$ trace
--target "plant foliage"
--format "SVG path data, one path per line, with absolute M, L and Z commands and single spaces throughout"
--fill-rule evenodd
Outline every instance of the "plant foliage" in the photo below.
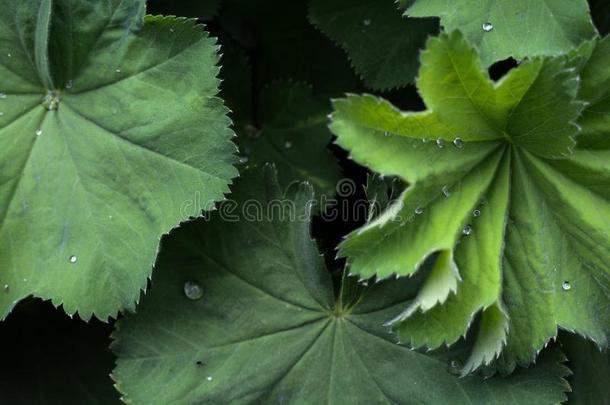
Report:
M 179 229 L 159 261 L 155 289 L 142 302 L 138 314 L 119 321 L 113 347 L 119 358 L 114 377 L 127 402 L 152 404 L 227 403 L 344 403 L 415 402 L 438 403 L 456 402 L 517 404 L 531 402 L 539 404 L 554 403 L 562 399 L 564 368 L 558 364 L 556 355 L 548 352 L 538 366 L 502 379 L 483 380 L 477 377 L 461 378 L 449 372 L 445 361 L 399 346 L 381 325 L 385 318 L 398 314 L 412 293 L 404 282 L 381 283 L 359 291 L 349 291 L 350 281 L 344 281 L 339 299 L 335 303 L 331 279 L 309 233 L 309 220 L 314 189 L 308 184 L 295 184 L 282 194 L 273 167 L 267 166 L 262 170 L 247 170 L 232 191 L 238 205 L 258 203 L 262 206 L 276 204 L 281 208 L 256 223 L 241 219 L 230 223 L 217 216 L 209 222 L 197 221 Z M 193 282 L 201 289 L 201 297 L 184 294 Z
M 133 309 L 154 264 L 160 237 L 182 221 L 199 215 L 202 209 L 208 209 L 228 191 L 227 183 L 236 175 L 227 111 L 217 96 L 217 45 L 193 20 L 144 16 L 144 1 L 122 1 L 33 0 L 0 2 L 0 37 L 4 48 L 0 58 L 0 127 L 0 284 L 5 291 L 0 295 L 0 316 L 4 317 L 19 300 L 30 295 L 50 299 L 70 314 L 78 312 L 85 320 L 94 314 L 103 320 L 123 309 Z
M 607 309 L 610 291 L 608 257 L 610 249 L 610 214 L 607 95 L 608 39 L 586 45 L 576 57 L 534 58 L 514 69 L 495 84 L 481 68 L 475 50 L 456 32 L 431 39 L 421 59 L 422 65 L 417 84 L 428 110 L 415 113 L 399 111 L 386 101 L 369 95 L 336 100 L 331 129 L 337 134 L 339 144 L 350 150 L 354 159 L 382 173 L 398 175 L 411 185 L 386 213 L 349 236 L 341 245 L 340 255 L 348 257 L 352 272 L 368 278 L 412 275 L 433 252 L 441 252 L 419 296 L 392 322 L 402 338 L 416 347 L 425 346 L 433 348 L 452 343 L 467 332 L 475 314 L 482 311 L 482 322 L 465 372 L 492 361 L 505 346 L 506 361 L 530 362 L 545 343 L 556 335 L 558 326 L 584 335 L 606 347 L 610 320 Z
M 0 403 L 19 404 L 315 404 L 607 404 L 610 397 L 608 342 L 610 330 L 610 38 L 610 7 L 607 0 L 179 0 L 0 0 Z

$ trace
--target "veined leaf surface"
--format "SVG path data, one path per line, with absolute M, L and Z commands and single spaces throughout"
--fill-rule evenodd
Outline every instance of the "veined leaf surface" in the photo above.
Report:
M 517 372 L 506 378 L 481 379 L 475 376 L 461 378 L 449 372 L 446 361 L 401 347 L 380 323 L 398 312 L 413 295 L 403 280 L 386 282 L 355 292 L 348 292 L 349 281 L 344 284 L 341 297 L 336 304 L 330 275 L 309 234 L 312 187 L 306 184 L 290 187 L 286 193 L 281 192 L 273 169 L 268 166 L 263 170 L 247 171 L 233 190 L 238 216 L 228 221 L 216 216 L 209 222 L 195 221 L 176 231 L 162 249 L 152 290 L 143 300 L 136 315 L 129 315 L 118 322 L 113 348 L 119 358 L 113 375 L 127 402 L 137 404 L 248 403 L 393 403 L 552 404 L 564 399 L 566 368 L 557 363 L 557 353 L 547 352 L 537 366 Z M 256 221 L 248 220 L 249 209 L 255 207 L 276 207 Z
M 145 16 L 145 1 L 2 0 L 0 20 L 0 245 L 0 319 L 21 299 L 30 295 L 52 300 L 55 305 L 63 305 L 66 312 L 88 319 L 93 313 L 102 320 L 124 308 L 133 309 L 152 269 L 161 236 L 186 219 L 199 215 L 227 192 L 230 179 L 236 176 L 233 137 L 222 101 L 216 97 L 218 89 L 217 45 L 194 20 Z
M 416 300 L 393 322 L 402 339 L 416 346 L 436 347 L 454 342 L 467 332 L 476 313 L 483 313 L 480 330 L 464 373 L 493 360 L 506 344 L 505 361 L 531 362 L 539 350 L 556 335 L 558 326 L 579 333 L 606 347 L 610 322 L 610 147 L 608 89 L 610 58 L 608 38 L 581 48 L 579 57 L 538 58 L 524 62 L 495 84 L 481 67 L 476 52 L 457 31 L 431 40 L 422 56 L 418 87 L 429 110 L 421 112 L 404 112 L 373 96 L 352 96 L 336 101 L 331 127 L 340 145 L 349 150 L 355 160 L 383 174 L 397 175 L 411 184 L 400 200 L 375 220 L 348 236 L 341 246 L 340 254 L 347 257 L 352 271 L 366 278 L 412 275 L 433 251 L 441 254 Z
M 509 2 L 498 0 L 398 0 L 406 10 L 405 14 L 414 17 L 426 17 L 437 16 L 441 18 L 441 23 L 446 31 L 461 30 L 469 41 L 480 50 L 480 56 L 484 65 L 490 65 L 495 62 L 511 57 L 518 59 L 543 55 L 550 56 L 567 53 L 584 41 L 592 39 L 598 34 L 589 14 L 589 6 L 586 0 L 513 0 Z

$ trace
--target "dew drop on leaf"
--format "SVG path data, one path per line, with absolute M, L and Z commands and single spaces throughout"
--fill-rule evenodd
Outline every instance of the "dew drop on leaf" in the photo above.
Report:
M 203 297 L 203 290 L 200 284 L 194 281 L 187 281 L 184 285 L 183 289 L 185 296 L 191 300 L 197 300 Z
M 38 128 L 35 132 L 36 136 L 41 136 L 43 132 L 42 129 Z
M 453 142 L 452 142 L 455 147 L 461 149 L 463 146 L 463 142 L 461 138 L 458 137 L 454 139 Z
M 370 26 L 371 24 L 371 20 L 369 19 L 365 19 L 363 22 L 364 25 L 366 26 Z
M 390 135 L 391 134 L 387 131 L 385 131 L 384 134 L 385 137 L 389 137 Z
M 121 73 L 121 69 L 120 68 L 116 68 L 118 69 L 115 69 L 116 74 L 117 73 Z
M 428 143 L 429 141 L 429 139 L 424 137 L 423 139 L 422 137 L 422 143 Z
M 483 31 L 488 32 L 492 31 L 494 27 L 492 26 L 494 25 L 489 22 L 487 22 L 482 25 L 482 27 Z
M 443 148 L 445 146 L 445 142 L 444 139 L 440 138 L 439 137 L 436 141 L 436 144 L 438 148 Z
M 286 149 L 290 149 L 292 146 L 292 142 L 288 141 L 286 141 L 284 145 Z
M 421 206 L 417 206 L 414 211 L 415 213 L 415 214 L 419 215 L 423 213 L 423 208 Z
M 472 234 L 472 227 L 469 225 L 468 225 L 464 227 L 462 231 L 463 235 L 464 235 L 468 236 Z
M 443 195 L 448 198 L 451 194 L 451 192 L 448 185 L 444 185 L 441 190 Z
M 247 156 L 242 156 L 239 158 L 239 162 L 243 164 L 247 163 L 249 159 L 248 158 Z
M 0 116 L 3 116 L 4 114 L 4 112 L 0 112 Z
M 69 262 L 72 264 L 75 264 L 76 263 L 78 259 L 77 260 L 77 256 L 73 255 L 72 254 L 69 258 Z
M 450 363 L 448 371 L 453 374 L 460 374 L 462 365 L 460 361 L 458 360 L 452 360 Z
M 206 379 L 208 380 L 206 381 L 212 381 L 213 379 L 213 377 L 212 376 L 208 376 Z
M 562 284 L 562 288 L 564 291 L 568 291 L 571 290 L 572 287 L 570 282 L 568 281 L 564 281 Z
M 479 217 L 481 215 L 481 211 L 479 209 L 475 209 L 473 212 L 473 217 Z
M 3 289 L 6 293 L 7 292 L 10 290 L 10 286 L 8 284 L 4 284 Z
M 7 94 L 2 92 L 0 92 L 0 99 L 5 99 L 7 98 Z

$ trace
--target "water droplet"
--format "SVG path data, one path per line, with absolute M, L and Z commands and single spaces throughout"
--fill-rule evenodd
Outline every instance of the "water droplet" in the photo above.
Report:
M 194 281 L 187 281 L 184 285 L 183 290 L 186 297 L 192 300 L 197 300 L 203 297 L 203 290 L 200 284 Z
M 6 55 L 10 58 L 13 56 L 11 55 L 13 54 L 9 53 Z
M 423 209 L 421 206 L 417 206 L 414 211 L 415 213 L 415 214 L 419 215 L 423 213 L 424 210 Z
M 66 84 L 66 89 L 71 89 L 73 86 L 73 80 L 69 80 Z
M 422 137 L 422 143 L 424 143 L 424 144 L 429 142 L 429 139 L 424 137 L 423 139 Z
M 562 288 L 564 291 L 568 291 L 571 290 L 572 287 L 570 282 L 568 281 L 564 281 L 562 284 Z
M 469 225 L 468 225 L 464 227 L 462 231 L 463 235 L 468 236 L 472 234 L 472 227 Z
M 213 377 L 212 376 L 208 376 L 206 379 L 208 380 L 206 381 L 212 381 L 213 379 Z
M 369 19 L 365 19 L 363 22 L 364 25 L 366 26 L 370 26 L 371 24 L 371 20 Z
M 7 292 L 11 289 L 10 288 L 9 284 L 4 284 L 3 289 L 6 293 Z
M 387 131 L 385 131 L 384 134 L 385 137 L 389 137 L 390 135 L 391 134 Z
M 27 282 L 28 281 L 27 278 L 23 278 L 23 282 Z
M 292 146 L 292 142 L 288 141 L 286 141 L 284 145 L 284 146 L 286 149 L 290 149 Z
M 448 185 L 444 185 L 441 190 L 443 195 L 448 198 L 449 197 L 451 196 L 451 192 L 449 187 Z
M 116 68 L 118 69 L 115 69 L 116 74 L 117 73 L 121 73 L 121 69 L 120 68 Z
M 4 112 L 0 112 L 0 116 L 4 116 Z
M 175 31 L 174 28 L 170 28 L 170 32 L 174 33 L 173 32 Z
M 481 211 L 479 209 L 475 209 L 473 212 L 473 217 L 479 217 L 481 215 Z
M 445 146 L 445 142 L 444 139 L 440 138 L 439 137 L 436 141 L 436 144 L 438 148 L 443 148 Z
M 483 31 L 488 32 L 492 31 L 493 29 L 494 28 L 492 23 L 488 22 L 487 22 L 482 25 L 482 27 Z
M 456 375 L 461 373 L 462 364 L 461 363 L 459 360 L 452 360 L 450 363 L 448 371 L 453 374 Z
M 0 99 L 5 99 L 7 98 L 7 94 L 2 92 L 0 92 Z
M 39 128 L 35 131 L 36 136 L 41 136 L 43 134 L 43 130 Z
M 69 258 L 69 262 L 72 264 L 75 264 L 76 263 L 78 259 L 77 260 L 77 256 L 73 255 L 72 254 Z
M 455 147 L 461 149 L 463 146 L 463 142 L 461 138 L 458 137 L 454 139 L 453 142 L 452 142 Z
M 239 158 L 239 162 L 243 164 L 247 163 L 249 159 L 248 158 L 247 156 L 242 156 Z

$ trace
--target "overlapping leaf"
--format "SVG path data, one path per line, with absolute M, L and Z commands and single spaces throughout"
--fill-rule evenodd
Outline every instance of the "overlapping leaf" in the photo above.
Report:
M 453 342 L 466 333 L 476 313 L 481 313 L 480 328 L 464 373 L 493 360 L 506 344 L 504 362 L 530 362 L 560 327 L 582 334 L 606 347 L 610 322 L 609 298 L 610 294 L 610 109 L 608 91 L 610 56 L 608 39 L 582 47 L 578 59 L 557 58 L 535 59 L 524 62 L 495 84 L 480 67 L 476 53 L 457 32 L 431 40 L 422 57 L 418 88 L 429 110 L 415 113 L 399 111 L 387 102 L 372 96 L 352 96 L 336 101 L 331 128 L 337 134 L 339 144 L 350 151 L 355 160 L 384 174 L 398 175 L 411 184 L 400 200 L 367 226 L 351 234 L 341 246 L 340 255 L 347 256 L 353 272 L 367 278 L 412 275 L 423 261 L 436 251 L 440 254 L 417 298 L 393 322 L 402 339 L 416 346 L 436 347 Z M 577 147 L 574 141 L 580 130 L 576 120 L 582 127 Z
M 31 295 L 51 300 L 71 314 L 77 312 L 85 319 L 94 314 L 103 319 L 124 308 L 133 308 L 155 260 L 160 237 L 181 222 L 208 209 L 228 191 L 227 183 L 237 174 L 232 166 L 235 149 L 225 107 L 217 96 L 217 45 L 193 20 L 146 16 L 144 0 L 113 1 L 41 0 L 1 1 L 0 25 L 0 225 L 0 317 L 4 317 L 18 300 Z
M 428 36 L 437 32 L 438 24 L 436 20 L 428 19 L 413 19 L 401 18 L 401 14 L 392 0 L 360 0 L 356 1 L 344 0 L 333 1 L 313 0 L 310 5 L 309 18 L 312 23 L 345 49 L 356 71 L 370 88 L 382 90 L 405 86 L 412 83 L 417 71 L 419 50 L 423 47 Z
M 279 170 L 280 184 L 286 186 L 295 181 L 308 181 L 313 185 L 317 194 L 332 198 L 335 193 L 335 188 L 340 176 L 339 166 L 327 147 L 331 140 L 332 136 L 327 127 L 327 115 L 331 106 L 326 106 L 315 98 L 310 87 L 301 83 L 277 82 L 263 89 L 260 97 L 258 118 L 262 124 L 260 131 L 251 125 L 240 130 L 238 140 L 244 163 L 252 165 L 261 165 L 267 162 L 274 163 Z
M 496 0 L 481 0 L 477 1 L 463 0 L 400 0 L 401 5 L 407 9 L 405 14 L 414 17 L 422 17 L 439 16 L 446 31 L 461 30 L 470 42 L 479 49 L 482 62 L 485 66 L 510 57 L 518 59 L 544 55 L 551 56 L 568 52 L 582 43 L 596 36 L 596 30 L 591 20 L 587 0 L 514 0 L 509 2 Z
M 259 170 L 246 173 L 234 190 L 239 217 L 228 222 L 217 216 L 209 222 L 196 221 L 176 231 L 162 250 L 152 291 L 144 299 L 136 315 L 129 315 L 118 323 L 113 347 L 119 358 L 113 375 L 126 401 L 136 404 L 249 403 L 394 403 L 551 404 L 563 400 L 565 368 L 556 363 L 556 353 L 548 352 L 536 367 L 520 371 L 507 378 L 480 379 L 473 376 L 461 379 L 447 370 L 446 362 L 396 345 L 380 322 L 399 312 L 412 293 L 403 280 L 375 285 L 360 292 L 345 289 L 336 305 L 329 274 L 309 235 L 310 202 L 313 197 L 312 186 L 303 184 L 281 193 L 274 171 L 268 165 L 262 174 Z M 246 220 L 247 206 L 267 209 L 260 221 Z
M 573 405 L 586 405 L 607 404 L 610 399 L 610 386 L 607 381 L 610 381 L 610 351 L 601 352 L 595 344 L 586 341 L 579 336 L 566 334 L 561 336 L 560 340 L 562 347 L 570 361 L 570 368 L 573 374 L 570 378 L 571 392 L 568 396 L 568 404 Z

